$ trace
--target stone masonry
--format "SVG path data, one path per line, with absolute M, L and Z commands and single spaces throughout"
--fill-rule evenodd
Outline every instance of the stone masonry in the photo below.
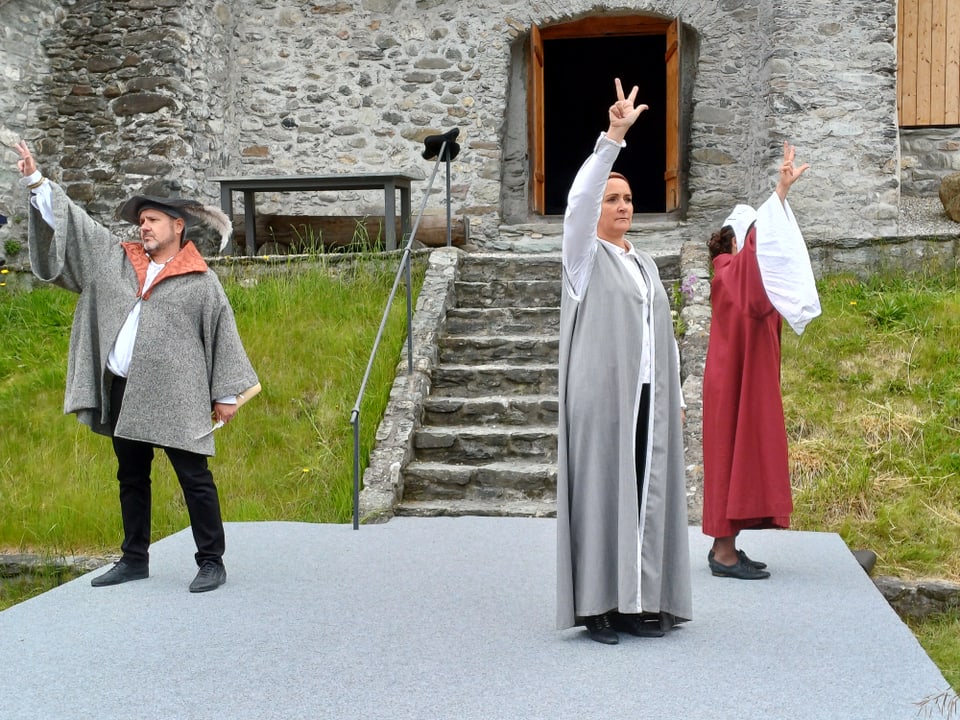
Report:
M 501 223 L 529 221 L 526 110 L 526 53 L 531 25 L 549 26 L 592 16 L 628 14 L 682 19 L 684 105 L 681 111 L 690 136 L 682 154 L 688 180 L 685 226 L 698 239 L 737 202 L 759 203 L 769 191 L 784 139 L 798 144 L 801 160 L 812 163 L 807 192 L 795 194 L 795 207 L 819 261 L 830 263 L 831 248 L 870 247 L 874 239 L 899 237 L 900 137 L 896 115 L 895 0 L 645 0 L 635 3 L 560 0 L 549 3 L 493 0 L 459 3 L 436 0 L 242 0 L 207 3 L 154 0 L 8 0 L 0 5 L 0 140 L 25 138 L 35 147 L 40 166 L 105 223 L 115 223 L 114 210 L 130 192 L 178 192 L 217 202 L 216 175 L 402 171 L 425 176 L 430 167 L 420 156 L 424 136 L 458 127 L 463 150 L 453 164 L 453 212 L 470 218 L 474 244 L 496 241 Z M 270 195 L 260 201 L 262 211 L 361 215 L 381 212 L 376 192 Z M 940 165 L 951 148 L 924 150 L 920 132 L 908 157 L 912 191 L 929 192 L 917 168 Z M 0 210 L 16 218 L 22 199 L 11 153 L 0 167 Z M 443 213 L 442 192 L 428 202 L 427 213 Z M 14 238 L 24 235 L 21 223 L 6 230 Z

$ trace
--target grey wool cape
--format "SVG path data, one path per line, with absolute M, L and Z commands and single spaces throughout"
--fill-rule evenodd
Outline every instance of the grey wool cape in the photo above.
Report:
M 659 616 L 664 628 L 692 618 L 692 613 L 679 371 L 669 304 L 655 261 L 646 253 L 637 252 L 645 282 L 652 292 L 651 382 L 647 461 L 642 495 L 639 499 L 635 458 L 637 418 L 639 410 L 641 341 L 647 329 L 641 292 L 611 245 L 595 237 L 596 218 L 588 223 L 597 246 L 587 285 L 577 297 L 571 290 L 571 282 L 564 267 L 559 364 L 559 423 L 557 501 L 557 627 L 562 630 L 581 623 L 584 617 L 615 610 L 624 613 L 648 613 Z M 577 211 L 574 205 L 595 203 L 597 219 L 608 172 L 617 153 L 599 147 L 584 166 L 572 188 L 568 213 Z
M 167 276 L 165 267 L 143 299 L 123 405 L 115 433 L 119 437 L 206 455 L 215 454 L 211 415 L 213 400 L 236 395 L 256 384 L 257 378 L 240 340 L 231 307 L 219 281 L 189 241 L 170 265 L 183 256 L 190 264 L 179 274 Z M 138 299 L 139 278 L 123 245 L 72 201 L 58 185 L 51 183 L 55 227 L 48 226 L 37 209 L 31 206 L 28 235 L 31 270 L 40 279 L 79 294 L 70 337 L 64 409 L 97 433 L 111 436 L 109 406 L 110 389 L 107 359 L 122 325 Z

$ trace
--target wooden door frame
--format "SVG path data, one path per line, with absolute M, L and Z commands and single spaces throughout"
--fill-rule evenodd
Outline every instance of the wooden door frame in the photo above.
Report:
M 681 202 L 680 174 L 681 56 L 681 18 L 669 19 L 640 16 L 603 16 L 583 18 L 572 22 L 542 27 L 532 23 L 529 34 L 527 115 L 528 143 L 530 155 L 530 181 L 533 212 L 543 215 L 545 211 L 545 152 L 544 61 L 543 44 L 545 40 L 662 35 L 666 37 L 665 59 L 667 96 L 666 123 L 665 207 L 668 212 L 679 209 Z

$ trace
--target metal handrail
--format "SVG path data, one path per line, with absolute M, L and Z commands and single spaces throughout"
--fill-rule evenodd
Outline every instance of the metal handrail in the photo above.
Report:
M 360 453 L 360 406 L 374 361 L 402 273 L 406 274 L 408 376 L 413 373 L 411 260 L 411 250 L 414 239 L 428 201 L 441 160 L 447 159 L 447 218 L 448 226 L 447 243 L 449 247 L 451 240 L 450 232 L 449 167 L 450 157 L 446 152 L 448 143 L 444 139 L 418 213 L 402 255 L 401 262 L 396 275 L 367 365 L 356 401 L 351 412 L 350 423 L 353 427 L 354 445 L 353 518 L 353 529 L 359 529 Z

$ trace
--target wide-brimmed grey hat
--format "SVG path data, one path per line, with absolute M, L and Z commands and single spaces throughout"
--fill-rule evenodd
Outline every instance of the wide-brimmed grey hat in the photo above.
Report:
M 139 225 L 141 212 L 146 209 L 156 209 L 174 218 L 184 219 L 186 228 L 198 225 L 205 225 L 212 228 L 221 235 L 220 252 L 225 248 L 232 234 L 232 222 L 222 210 L 214 206 L 204 205 L 197 201 L 185 198 L 136 195 L 127 200 L 118 212 L 120 218 L 134 225 Z

